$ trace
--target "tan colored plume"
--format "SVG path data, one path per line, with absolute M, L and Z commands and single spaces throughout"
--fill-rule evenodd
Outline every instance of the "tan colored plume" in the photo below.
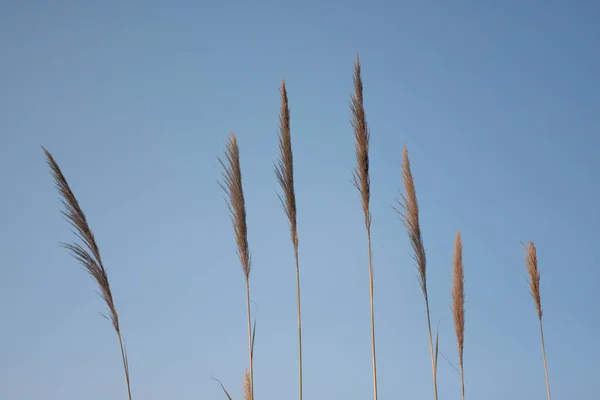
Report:
M 538 267 L 537 252 L 534 242 L 530 241 L 525 247 L 526 250 L 525 255 L 525 263 L 529 278 L 529 285 L 531 294 L 533 298 L 539 322 L 543 360 L 548 400 L 551 400 L 551 394 L 549 385 L 549 381 L 544 336 L 542 319 L 543 313 L 541 302 L 540 287 L 540 275 Z
M 453 284 L 452 295 L 453 304 L 452 307 L 455 330 L 457 339 L 459 359 L 461 379 L 462 397 L 463 400 L 465 395 L 464 376 L 464 365 L 463 361 L 464 345 L 465 315 L 464 304 L 465 304 L 464 287 L 464 282 L 463 257 L 462 258 L 463 248 L 460 232 L 457 232 L 455 240 L 455 248 L 453 260 L 453 273 L 452 280 Z
M 361 197 L 361 202 L 367 234 L 368 248 L 369 276 L 370 302 L 371 330 L 372 363 L 373 377 L 373 384 L 374 400 L 378 399 L 377 382 L 377 370 L 375 340 L 374 307 L 374 300 L 373 295 L 374 291 L 373 270 L 371 241 L 370 189 L 369 162 L 369 150 L 370 134 L 366 120 L 366 116 L 363 104 L 363 85 L 361 75 L 361 69 L 360 60 L 357 54 L 355 65 L 353 81 L 354 83 L 354 93 L 351 98 L 350 106 L 351 112 L 351 123 L 354 131 L 356 164 L 353 174 L 353 183 L 359 192 Z
M 242 176 L 239 153 L 239 148 L 235 134 L 231 133 L 227 142 L 225 152 L 226 163 L 219 159 L 224 170 L 222 177 L 223 181 L 219 183 L 221 187 L 225 192 L 227 196 L 227 205 L 229 209 L 235 236 L 237 247 L 237 253 L 245 276 L 246 292 L 247 318 L 248 340 L 249 366 L 250 385 L 253 398 L 253 336 L 251 322 L 249 277 L 251 270 L 251 260 L 248 242 L 246 216 L 246 211 L 242 180 Z
M 294 249 L 296 272 L 296 292 L 297 314 L 298 356 L 299 372 L 299 400 L 303 399 L 303 382 L 301 309 L 299 259 L 296 202 L 294 183 L 294 175 L 293 156 L 291 139 L 290 118 L 290 114 L 287 91 L 284 79 L 280 88 L 281 104 L 279 119 L 279 148 L 280 152 L 279 157 L 275 165 L 275 175 L 283 191 L 283 195 L 278 195 L 289 221 L 290 235 Z
M 131 400 L 131 394 L 127 353 L 122 339 L 119 318 L 115 305 L 108 278 L 96 240 L 85 215 L 60 168 L 49 151 L 42 147 L 57 188 L 62 198 L 62 202 L 65 210 L 60 211 L 74 229 L 74 233 L 81 242 L 63 243 L 63 245 L 84 268 L 98 284 L 100 295 L 107 305 L 109 310 L 109 318 L 118 337 L 124 369 L 129 400 Z
M 413 257 L 417 264 L 418 278 L 425 301 L 429 338 L 430 353 L 434 391 L 434 399 L 438 400 L 437 383 L 437 352 L 434 351 L 427 287 L 427 270 L 425 249 L 422 237 L 419 219 L 419 210 L 414 181 L 411 170 L 411 166 L 406 145 L 403 149 L 402 166 L 402 178 L 405 192 L 401 194 L 401 198 L 398 202 L 400 208 L 394 208 L 399 215 L 403 223 L 407 230 L 409 238 L 413 251 Z M 436 337 L 436 349 L 437 347 L 437 335 Z
M 243 390 L 244 394 L 244 400 L 253 400 L 252 392 L 251 388 L 250 375 L 248 371 L 246 370 L 244 374 Z

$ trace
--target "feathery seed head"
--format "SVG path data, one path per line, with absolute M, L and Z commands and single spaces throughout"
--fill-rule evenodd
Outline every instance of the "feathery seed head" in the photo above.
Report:
M 413 252 L 413 257 L 417 263 L 418 277 L 426 301 L 428 301 L 426 278 L 426 256 L 419 221 L 419 210 L 414 183 L 407 149 L 404 145 L 402 161 L 402 175 L 404 187 L 404 192 L 401 196 L 401 200 L 398 201 L 400 209 L 395 209 L 400 216 L 403 223 L 407 229 Z
M 351 98 L 351 120 L 355 139 L 356 165 L 353 175 L 353 182 L 355 186 L 361 194 L 362 206 L 365 217 L 365 222 L 368 228 L 370 225 L 370 213 L 369 209 L 370 197 L 369 156 L 369 150 L 370 134 L 366 120 L 366 116 L 363 104 L 363 86 L 362 82 L 360 61 L 357 54 L 353 79 L 355 91 Z
M 465 319 L 464 302 L 465 304 L 464 289 L 464 275 L 462 257 L 462 244 L 460 232 L 457 232 L 455 242 L 455 248 L 453 260 L 453 279 L 452 277 L 453 287 L 452 294 L 453 304 L 452 308 L 456 335 L 458 344 L 459 357 L 461 368 L 462 370 L 463 359 L 464 339 Z
M 296 204 L 294 184 L 293 159 L 290 124 L 290 112 L 288 102 L 287 92 L 284 79 L 280 88 L 281 101 L 281 106 L 279 120 L 279 146 L 280 154 L 275 166 L 275 174 L 283 192 L 283 196 L 279 195 L 284 210 L 289 220 L 291 239 L 296 248 L 298 244 L 297 227 Z
M 81 240 L 82 244 L 74 242 L 62 244 L 84 268 L 98 284 L 100 291 L 100 295 L 107 305 L 110 312 L 110 319 L 116 332 L 120 334 L 119 318 L 114 303 L 109 282 L 106 271 L 103 265 L 99 249 L 85 215 L 60 168 L 49 151 L 42 147 L 55 182 L 55 185 L 61 196 L 62 203 L 65 209 L 61 211 L 62 214 L 74 229 L 75 235 Z
M 529 276 L 529 282 L 531 294 L 534 300 L 535 305 L 539 320 L 541 320 L 543 312 L 541 307 L 540 286 L 540 274 L 538 269 L 537 256 L 536 248 L 534 242 L 530 241 L 527 245 L 525 245 L 526 250 L 525 259 L 526 268 Z
M 244 376 L 243 388 L 244 394 L 244 400 L 252 400 L 251 380 L 249 372 L 246 369 Z
M 218 183 L 225 192 L 227 196 L 227 204 L 229 209 L 237 245 L 237 251 L 246 280 L 250 279 L 249 278 L 251 267 L 251 260 L 247 236 L 246 213 L 242 182 L 242 175 L 239 157 L 239 148 L 235 134 L 231 133 L 227 142 L 225 152 L 226 164 L 220 158 L 219 160 L 224 170 L 222 174 L 222 182 Z

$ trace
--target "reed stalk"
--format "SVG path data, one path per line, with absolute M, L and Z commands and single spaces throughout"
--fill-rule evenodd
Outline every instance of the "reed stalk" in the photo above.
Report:
M 526 267 L 529 277 L 529 281 L 530 291 L 533 298 L 539 322 L 540 335 L 543 358 L 543 362 L 545 374 L 545 378 L 548 400 L 551 400 L 551 396 L 547 365 L 547 361 L 544 338 L 542 318 L 543 312 L 541 304 L 540 287 L 540 275 L 538 267 L 536 245 L 531 241 L 524 247 L 526 248 L 525 261 Z
M 371 240 L 370 186 L 369 165 L 369 150 L 370 134 L 366 119 L 366 115 L 363 103 L 363 85 L 361 75 L 361 69 L 360 60 L 357 54 L 355 65 L 353 78 L 354 86 L 354 93 L 351 98 L 350 106 L 351 110 L 351 122 L 354 132 L 355 143 L 356 163 L 353 174 L 353 183 L 361 195 L 361 203 L 364 216 L 364 220 L 367 236 L 369 279 L 371 339 L 374 400 L 378 399 L 377 384 L 377 370 L 375 340 L 374 293 L 374 285 Z
M 245 279 L 247 314 L 248 339 L 250 392 L 253 400 L 254 397 L 253 372 L 253 336 L 251 322 L 250 297 L 250 289 L 249 280 L 251 269 L 251 259 L 247 234 L 246 211 L 242 182 L 242 175 L 239 156 L 239 148 L 235 134 L 231 133 L 226 144 L 225 155 L 225 163 L 220 158 L 219 161 L 223 168 L 221 187 L 225 192 L 227 196 L 226 201 L 229 209 L 237 246 L 237 253 L 241 264 Z
M 405 191 L 398 202 L 400 208 L 395 208 L 407 230 L 413 251 L 413 257 L 417 264 L 418 278 L 425 301 L 428 328 L 434 395 L 434 399 L 438 400 L 437 381 L 437 354 L 438 342 L 436 334 L 436 351 L 434 352 L 427 285 L 427 268 L 425 248 L 423 242 L 419 219 L 419 210 L 413 178 L 407 149 L 405 145 L 403 150 L 402 173 L 403 182 Z
M 107 305 L 109 310 L 109 317 L 103 316 L 111 321 L 118 338 L 129 400 L 132 400 L 127 352 L 123 340 L 119 320 L 106 270 L 103 264 L 100 252 L 93 233 L 89 225 L 86 217 L 59 166 L 49 151 L 42 147 L 64 207 L 61 213 L 73 228 L 73 232 L 80 242 L 62 243 L 62 246 L 70 251 L 72 255 L 83 267 L 98 284 L 100 295 Z
M 284 195 L 278 195 L 289 222 L 290 231 L 290 235 L 294 250 L 296 273 L 297 326 L 298 346 L 299 400 L 302 400 L 303 394 L 302 339 L 300 280 L 297 223 L 297 215 L 294 182 L 293 159 L 290 124 L 290 113 L 286 86 L 283 80 L 280 88 L 281 104 L 279 119 L 279 146 L 280 154 L 275 166 L 275 174 Z

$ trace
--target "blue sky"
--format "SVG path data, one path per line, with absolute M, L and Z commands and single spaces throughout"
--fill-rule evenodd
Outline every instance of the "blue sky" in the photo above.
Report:
M 376 323 L 380 398 L 432 398 L 425 310 L 405 230 L 391 208 L 399 191 L 401 148 L 406 142 L 411 156 L 429 263 L 428 275 L 432 322 L 440 327 L 440 350 L 450 362 L 458 361 L 450 311 L 451 258 L 455 231 L 463 232 L 467 300 L 465 362 L 467 399 L 544 399 L 545 386 L 535 309 L 529 294 L 520 241 L 534 240 L 538 247 L 548 364 L 552 390 L 556 398 L 591 398 L 600 369 L 597 245 L 600 234 L 599 202 L 600 56 L 598 48 L 600 9 L 594 2 L 483 1 L 447 2 L 155 2 L 12 2 L 0 5 L 0 184 L 3 188 L 0 215 L 0 397 L 13 400 L 126 399 L 117 339 L 109 323 L 96 313 L 106 311 L 91 281 L 58 242 L 72 240 L 39 145 L 45 145 L 58 161 L 89 218 L 108 270 L 129 354 L 134 399 L 224 399 L 213 376 L 222 380 L 236 398 L 241 398 L 243 372 L 247 362 L 244 282 L 222 193 L 217 184 L 220 157 L 229 131 L 238 133 L 247 203 L 250 246 L 254 262 L 250 285 L 257 318 L 255 389 L 257 400 L 295 399 L 297 387 L 293 253 L 272 167 L 277 154 L 278 87 L 283 76 L 287 80 L 292 116 L 303 296 L 305 399 L 367 399 L 372 395 L 366 239 L 358 195 L 351 183 L 354 153 L 348 106 L 355 54 L 362 56 L 366 114 L 371 128 L 372 201 Z M 459 398 L 460 379 L 448 362 L 439 360 L 440 399 Z

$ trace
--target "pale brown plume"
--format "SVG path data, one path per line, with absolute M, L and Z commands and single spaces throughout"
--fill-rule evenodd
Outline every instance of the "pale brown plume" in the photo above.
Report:
M 551 400 L 551 393 L 549 385 L 549 380 L 547 364 L 543 326 L 542 320 L 543 312 L 541 304 L 540 285 L 540 275 L 538 267 L 537 252 L 535 244 L 531 241 L 524 247 L 526 248 L 525 259 L 526 268 L 529 276 L 529 281 L 530 291 L 534 301 L 539 322 L 544 367 L 548 400 Z
M 543 312 L 541 304 L 540 287 L 540 274 L 538 269 L 537 256 L 536 248 L 534 243 L 530 241 L 526 246 L 526 250 L 525 261 L 526 267 L 529 277 L 529 283 L 531 294 L 533 298 L 539 320 L 540 319 L 541 321 Z
M 363 85 L 361 75 L 360 59 L 357 54 L 355 65 L 353 78 L 354 88 L 354 93 L 351 97 L 350 107 L 351 111 L 351 124 L 353 128 L 354 134 L 356 165 L 353 172 L 353 183 L 359 192 L 361 197 L 361 202 L 367 234 L 368 248 L 370 300 L 371 334 L 373 385 L 374 400 L 378 400 L 376 355 L 375 342 L 374 305 L 374 300 L 373 296 L 374 292 L 373 269 L 371 245 L 371 228 L 370 197 L 369 156 L 369 148 L 370 134 L 366 120 L 366 116 L 363 104 Z
M 242 175 L 239 157 L 239 148 L 235 134 L 231 133 L 226 145 L 225 156 L 227 165 L 220 159 L 219 160 L 224 170 L 222 174 L 223 182 L 218 183 L 226 193 L 227 197 L 227 205 L 229 209 L 236 239 L 238 256 L 240 260 L 245 277 L 248 279 L 251 271 L 251 258 L 248 243 L 247 234 L 246 213 L 245 202 L 242 183 Z
M 111 321 L 119 341 L 129 399 L 131 400 L 131 394 L 127 353 L 122 339 L 118 313 L 116 309 L 107 274 L 103 264 L 100 252 L 93 233 L 89 225 L 86 217 L 59 166 L 49 151 L 42 147 L 55 182 L 56 187 L 61 195 L 64 208 L 61 213 L 73 228 L 73 232 L 81 243 L 74 242 L 62 244 L 84 268 L 98 284 L 100 295 L 107 305 L 110 317 L 106 317 Z
M 363 85 L 361 75 L 360 58 L 357 55 L 353 78 L 355 91 L 351 98 L 351 121 L 354 132 L 356 159 L 356 165 L 353 175 L 353 182 L 355 186 L 359 191 L 361 195 L 362 205 L 366 226 L 370 227 L 371 220 L 369 207 L 370 201 L 369 151 L 370 134 L 366 119 L 366 115 L 363 104 Z
M 284 80 L 282 82 L 280 91 L 281 99 L 281 106 L 279 120 L 279 146 L 280 154 L 275 166 L 275 172 L 277 180 L 281 187 L 283 192 L 283 196 L 279 196 L 284 209 L 289 221 L 291 238 L 295 248 L 298 244 L 296 209 L 296 203 L 294 183 L 294 176 L 293 157 L 290 126 L 290 115 L 287 92 Z
M 219 183 L 227 196 L 226 201 L 229 209 L 235 235 L 237 246 L 237 252 L 245 277 L 247 318 L 249 363 L 250 389 L 253 398 L 253 346 L 254 342 L 251 324 L 250 295 L 249 277 L 251 270 L 251 260 L 248 242 L 246 216 L 245 202 L 242 183 L 242 176 L 239 153 L 239 148 L 235 134 L 231 133 L 226 145 L 225 155 L 227 164 L 220 159 L 219 160 L 224 170 L 222 174 L 223 182 Z
M 454 321 L 455 331 L 457 339 L 459 358 L 461 379 L 462 397 L 464 400 L 464 394 L 465 390 L 464 385 L 464 365 L 463 361 L 464 343 L 465 317 L 464 302 L 465 304 L 464 287 L 463 250 L 460 232 L 457 232 L 455 240 L 455 248 L 453 260 L 453 272 L 452 283 L 453 281 L 452 297 L 453 303 L 452 308 Z
M 425 301 L 428 326 L 430 352 L 435 400 L 438 400 L 437 385 L 437 351 L 434 351 L 427 287 L 427 279 L 426 256 L 420 227 L 419 216 L 419 209 L 411 167 L 406 146 L 404 146 L 402 160 L 402 178 L 405 192 L 401 194 L 401 198 L 398 202 L 400 208 L 394 208 L 400 217 L 407 230 L 409 238 L 413 251 L 413 257 L 417 264 L 418 278 Z M 436 335 L 436 350 L 438 344 Z
M 244 394 L 244 400 L 253 400 L 251 387 L 250 376 L 249 372 L 246 370 L 244 374 L 243 390 Z
M 279 148 L 280 152 L 279 157 L 275 165 L 275 175 L 283 191 L 283 195 L 278 195 L 289 221 L 290 231 L 290 235 L 294 249 L 296 269 L 296 287 L 297 319 L 299 380 L 299 400 L 303 400 L 303 375 L 302 352 L 301 305 L 300 286 L 299 258 L 297 224 L 296 199 L 295 195 L 294 180 L 293 154 L 292 149 L 290 123 L 290 114 L 287 91 L 285 83 L 283 79 L 280 90 L 281 104 L 279 119 Z

